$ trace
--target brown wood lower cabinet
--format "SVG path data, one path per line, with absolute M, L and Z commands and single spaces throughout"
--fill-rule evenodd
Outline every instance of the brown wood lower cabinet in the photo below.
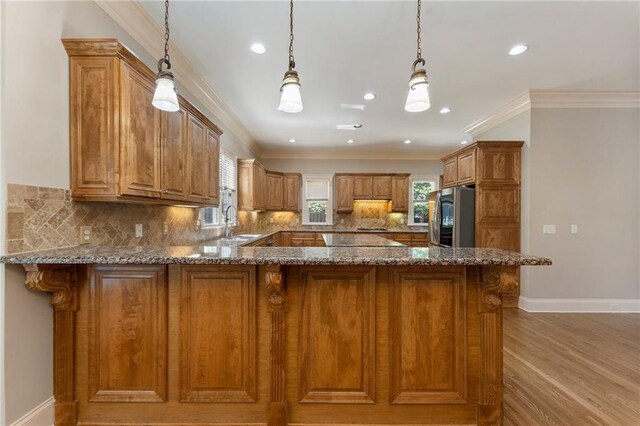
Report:
M 56 410 L 56 425 L 128 425 L 301 424 L 501 424 L 502 411 L 502 292 L 515 282 L 516 267 L 417 266 L 146 265 L 44 265 L 30 268 L 29 288 L 54 292 L 54 362 Z

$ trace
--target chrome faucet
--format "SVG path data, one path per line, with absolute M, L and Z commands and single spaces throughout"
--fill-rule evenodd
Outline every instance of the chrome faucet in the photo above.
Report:
M 230 208 L 234 208 L 234 209 L 237 214 L 237 209 L 232 205 L 230 205 L 226 207 L 225 212 L 225 238 L 229 238 L 233 237 L 233 226 L 229 227 L 229 210 Z

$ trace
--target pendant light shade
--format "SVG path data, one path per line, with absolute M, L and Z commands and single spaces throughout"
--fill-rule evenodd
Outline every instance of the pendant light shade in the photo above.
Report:
M 293 70 L 286 71 L 281 90 L 281 96 L 280 103 L 277 110 L 289 113 L 297 113 L 303 110 L 302 98 L 301 98 L 299 78 L 297 72 Z
M 290 0 L 290 27 L 289 60 L 288 70 L 285 72 L 282 85 L 280 90 L 281 92 L 280 103 L 276 110 L 288 113 L 298 113 L 302 111 L 303 107 L 300 89 L 300 83 L 297 71 L 295 71 L 295 62 L 293 52 L 293 43 L 294 39 L 293 26 L 293 0 Z
M 429 85 L 425 68 L 419 69 L 415 68 L 420 64 L 425 67 L 425 61 L 422 57 L 421 44 L 421 23 L 420 19 L 421 11 L 421 0 L 417 0 L 417 50 L 416 54 L 417 58 L 412 65 L 412 73 L 409 85 L 409 89 L 405 106 L 405 110 L 409 112 L 420 112 L 428 110 L 431 107 L 428 90 Z
M 175 84 L 175 80 L 172 72 L 170 71 L 171 65 L 169 54 L 169 1 L 165 0 L 165 36 L 164 57 L 158 61 L 158 74 L 156 78 L 156 87 L 151 105 L 158 109 L 169 112 L 175 112 L 180 109 Z
M 405 110 L 409 112 L 421 112 L 429 109 L 431 105 L 430 104 L 428 89 L 429 84 L 427 80 L 426 71 L 423 69 L 419 70 L 415 70 L 417 63 L 414 63 L 412 76 L 410 81 L 408 94 L 405 106 Z
M 165 60 L 164 58 L 160 60 L 158 67 L 159 71 L 156 81 L 156 87 L 152 103 L 153 106 L 158 109 L 169 112 L 175 112 L 179 110 L 179 106 L 174 78 L 171 72 L 162 70 L 162 64 Z

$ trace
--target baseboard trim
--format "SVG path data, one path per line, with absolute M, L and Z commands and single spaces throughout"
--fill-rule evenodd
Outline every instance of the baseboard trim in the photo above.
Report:
M 520 296 L 519 301 L 519 308 L 529 312 L 546 312 L 569 313 L 640 313 L 640 299 L 532 299 Z
M 55 398 L 52 396 L 19 419 L 10 425 L 13 426 L 36 426 L 53 425 L 55 414 Z

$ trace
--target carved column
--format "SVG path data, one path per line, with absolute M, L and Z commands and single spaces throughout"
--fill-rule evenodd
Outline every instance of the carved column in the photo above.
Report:
M 478 296 L 478 308 L 480 315 L 480 390 L 478 410 L 478 425 L 501 425 L 503 410 L 503 384 L 502 319 L 502 294 L 515 290 L 518 285 L 516 268 L 492 267 L 482 267 L 480 278 Z
M 266 267 L 265 280 L 266 286 L 268 293 L 268 304 L 271 315 L 271 400 L 269 405 L 268 422 L 268 426 L 282 426 L 288 424 L 287 411 L 287 404 L 285 398 L 285 360 L 286 356 L 285 335 L 285 314 L 287 310 L 287 299 L 284 272 L 280 266 L 275 265 Z
M 54 374 L 55 426 L 75 425 L 77 409 L 74 388 L 75 316 L 77 309 L 77 274 L 75 265 L 23 265 L 27 273 L 25 285 L 32 291 L 51 292 L 51 303 L 54 309 L 54 358 L 53 362 Z

